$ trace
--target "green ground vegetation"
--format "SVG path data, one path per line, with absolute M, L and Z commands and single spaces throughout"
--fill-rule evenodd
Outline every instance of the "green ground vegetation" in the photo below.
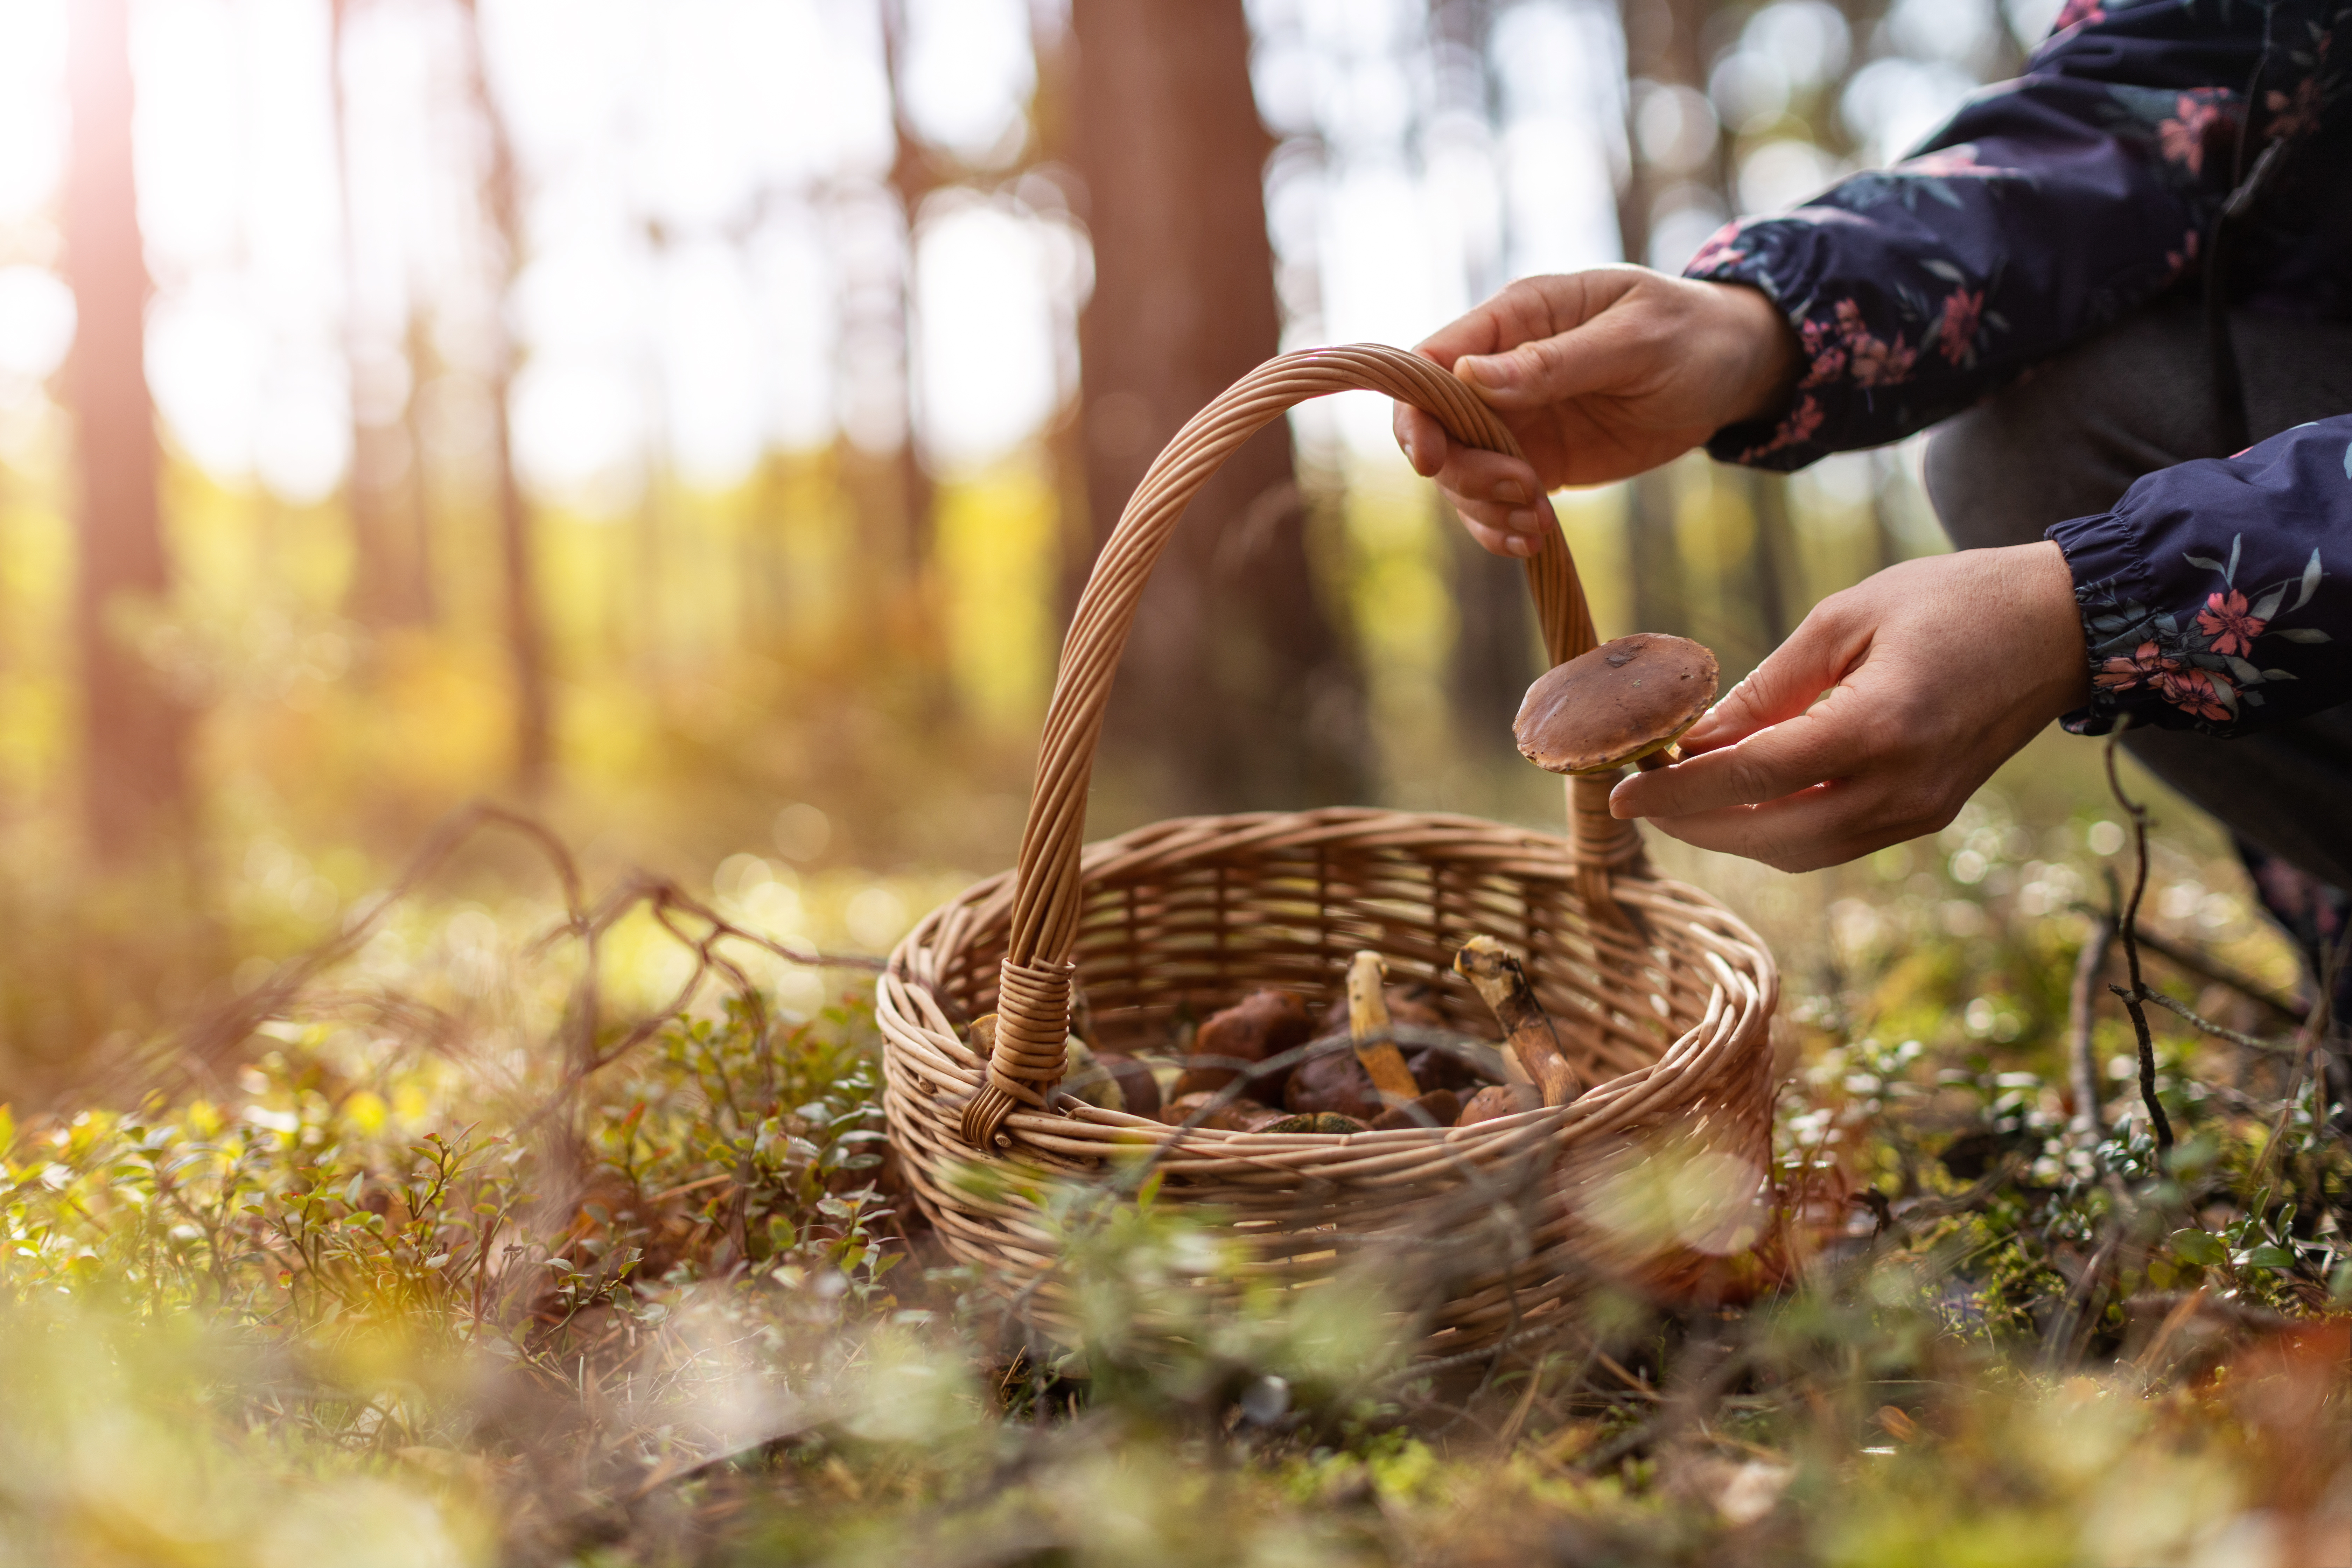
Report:
M 2095 1132 L 2071 1101 L 2067 984 L 2108 868 L 2132 860 L 2115 807 L 2087 795 L 2062 811 L 1990 791 L 1945 835 L 1759 901 L 1787 970 L 1776 1185 L 1786 1279 L 1739 1306 L 1657 1302 L 1598 1281 L 1570 1321 L 1498 1357 L 1423 1365 L 1376 1289 L 1249 1296 L 1213 1311 L 1192 1285 L 1231 1263 L 1213 1219 L 1078 1187 L 1052 1194 L 1086 1327 L 1077 1344 L 1045 1342 L 928 1231 L 898 1184 L 878 1100 L 878 1045 L 861 974 L 759 935 L 775 884 L 738 865 L 708 894 L 645 878 L 556 901 L 458 907 L 425 889 L 361 913 L 326 963 L 270 970 L 211 1034 L 193 1027 L 122 1054 L 71 1106 L 1 1116 L 0 1562 L 33 1563 L 1422 1563 L 1994 1564 L 2327 1563 L 2352 1544 L 2352 1164 L 2294 1032 L 2261 996 L 2292 988 L 2291 959 L 2194 838 L 2157 838 L 2146 927 L 2237 987 L 2150 956 L 2152 985 L 2252 1047 L 2154 1011 L 2158 1091 L 2178 1142 L 2159 1152 L 2140 1099 L 2132 1028 L 2109 996 L 2091 1040 L 2106 1095 Z

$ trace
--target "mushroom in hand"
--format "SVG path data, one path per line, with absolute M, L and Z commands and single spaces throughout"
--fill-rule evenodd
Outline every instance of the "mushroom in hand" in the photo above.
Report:
M 1707 647 L 1688 639 L 1663 634 L 1637 633 L 1605 643 L 1546 672 L 1528 688 L 1512 729 L 1522 755 L 1549 772 L 1570 774 L 1605 773 L 1629 763 L 1653 769 L 1672 761 L 1667 749 L 1714 703 L 1718 678 L 1718 663 Z

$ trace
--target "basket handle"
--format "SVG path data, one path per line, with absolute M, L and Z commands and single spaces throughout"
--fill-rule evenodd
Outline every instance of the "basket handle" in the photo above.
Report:
M 1463 382 L 1428 359 L 1385 344 L 1359 344 L 1304 351 L 1274 358 L 1244 375 L 1188 422 L 1152 463 L 1097 557 L 1065 639 L 1021 846 L 1007 951 L 1001 968 L 997 1026 L 984 1084 L 965 1109 L 961 1131 L 974 1148 L 993 1146 L 1004 1119 L 1017 1103 L 1041 1109 L 1063 1075 L 1075 943 L 1081 907 L 1079 869 L 1086 805 L 1108 694 L 1147 581 L 1186 506 L 1225 458 L 1265 426 L 1308 398 L 1348 390 L 1370 390 L 1427 411 L 1458 441 L 1517 457 L 1522 454 L 1508 429 Z M 1564 537 L 1555 525 L 1525 564 L 1549 658 L 1561 663 L 1597 646 L 1592 618 Z M 1633 826 L 1607 816 L 1608 779 L 1571 779 L 1570 823 L 1588 901 L 1607 899 L 1609 871 L 1638 858 L 1640 839 Z

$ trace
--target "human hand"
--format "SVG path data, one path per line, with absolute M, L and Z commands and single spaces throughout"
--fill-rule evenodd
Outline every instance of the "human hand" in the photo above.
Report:
M 1497 555 L 1533 556 L 1543 529 L 1554 526 L 1545 492 L 1567 485 L 1595 484 L 1640 473 L 1700 445 L 1724 426 L 1769 415 L 1787 400 L 1799 360 L 1796 338 L 1777 306 L 1751 287 L 1678 279 L 1639 267 L 1616 266 L 1521 279 L 1423 342 L 1417 351 L 1454 372 L 1496 410 L 1527 453 L 1528 462 L 1453 443 L 1433 417 L 1405 404 L 1395 406 L 1394 433 L 1416 472 L 1437 479 L 1475 538 Z
M 1790 638 L 1681 738 L 1685 762 L 1622 780 L 1610 797 L 1612 816 L 1646 817 L 1673 837 L 1796 872 L 1838 863 L 1944 826 L 1989 774 L 2052 720 L 2088 700 L 2090 684 L 2071 573 L 2058 546 L 2047 542 L 1904 562 L 1822 602 Z

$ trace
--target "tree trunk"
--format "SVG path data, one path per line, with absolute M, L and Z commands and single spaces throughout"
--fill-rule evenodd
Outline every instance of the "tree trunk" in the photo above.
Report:
M 422 392 L 437 366 L 424 306 L 411 299 L 403 340 L 411 379 L 410 393 L 404 405 L 401 426 L 408 450 L 408 557 L 413 572 L 417 621 L 430 622 L 437 616 L 433 528 L 435 503 L 430 458 L 422 413 Z
M 919 134 L 909 113 L 903 81 L 908 23 L 905 0 L 884 0 L 881 14 L 886 70 L 892 100 L 894 153 L 887 182 L 902 216 L 904 240 L 898 279 L 898 344 L 908 419 L 889 479 L 895 492 L 893 510 L 903 522 L 896 540 L 898 554 L 877 562 L 882 581 L 891 585 L 893 601 L 883 621 L 894 652 L 908 659 L 925 723 L 943 723 L 955 708 L 944 635 L 944 595 L 937 558 L 937 487 L 922 460 L 915 416 L 919 403 L 919 318 L 916 303 L 918 223 L 924 201 L 948 181 L 949 171 Z
M 504 618 L 516 700 L 515 775 L 518 787 L 528 799 L 542 795 L 551 774 L 551 708 L 539 591 L 536 542 L 529 502 L 520 484 L 513 455 L 510 405 L 517 358 L 502 310 L 490 316 L 496 339 L 489 351 L 497 514 L 504 571 Z M 510 294 L 524 253 L 518 180 L 510 132 L 489 86 L 476 0 L 463 0 L 469 30 L 469 88 L 488 145 L 488 163 L 484 181 L 484 201 L 499 251 L 497 295 L 502 305 Z
M 67 384 L 76 423 L 80 516 L 77 623 L 85 698 L 85 813 L 91 844 L 102 859 L 127 862 L 186 826 L 186 712 L 163 690 L 125 635 L 120 617 L 167 593 L 169 579 L 158 501 L 158 449 L 143 358 L 143 314 L 150 289 L 138 224 L 131 138 L 132 89 L 128 47 L 128 0 L 79 0 L 68 9 L 72 126 L 71 163 L 65 203 L 66 260 L 79 317 Z
M 1454 743 L 1473 758 L 1510 764 L 1518 759 L 1510 729 L 1527 688 L 1541 671 L 1543 660 L 1524 572 L 1517 563 L 1490 554 L 1470 538 L 1449 504 L 1440 499 L 1436 514 L 1451 545 L 1459 628 L 1447 673 L 1455 718 Z M 1429 35 L 1481 65 L 1475 82 L 1454 85 L 1456 97 L 1440 109 L 1484 116 L 1491 115 L 1494 93 L 1486 66 L 1495 5 L 1492 0 L 1431 0 Z M 1471 298 L 1484 300 L 1506 282 L 1499 247 L 1493 267 L 1465 279 Z
M 1437 517 L 1450 542 L 1459 627 L 1448 671 L 1454 718 L 1454 742 L 1483 761 L 1509 763 L 1518 756 L 1511 730 L 1527 689 L 1541 672 L 1543 662 L 1524 571 L 1517 563 L 1493 556 L 1470 537 L 1449 505 L 1440 501 Z
M 407 449 L 409 436 L 397 417 L 388 423 L 370 417 L 370 350 L 385 356 L 401 355 L 407 345 L 368 342 L 362 318 L 363 273 L 345 72 L 352 0 L 333 0 L 331 8 L 331 89 L 344 251 L 343 346 L 351 384 L 352 447 L 346 495 L 352 541 L 352 569 L 346 598 L 355 619 L 373 626 L 411 624 L 425 620 L 427 596 L 417 539 L 401 526 L 402 489 L 412 479 L 415 454 Z
M 1264 210 L 1262 164 L 1271 144 L 1255 111 L 1248 71 L 1250 36 L 1241 0 L 1075 0 L 1070 17 L 1077 58 L 1072 160 L 1085 181 L 1094 255 L 1095 289 L 1080 324 L 1088 561 L 1160 447 L 1203 404 L 1278 349 L 1279 321 Z M 1184 811 L 1296 805 L 1354 796 L 1362 786 L 1353 714 L 1360 682 L 1318 599 L 1304 542 L 1286 423 L 1277 421 L 1234 455 L 1196 499 L 1147 591 L 1111 704 L 1103 751 L 1108 773 L 1154 807 Z
M 1630 485 L 1628 560 L 1635 630 L 1689 635 L 1694 628 L 1676 530 L 1676 489 L 1668 472 L 1654 470 L 1636 477 Z M 1705 76 L 1697 36 L 1711 0 L 1621 0 L 1620 13 L 1627 50 L 1627 76 L 1704 87 Z M 1632 100 L 1628 93 L 1630 173 L 1618 204 L 1621 246 L 1627 261 L 1646 265 L 1651 236 L 1651 210 L 1661 183 L 1643 158 L 1631 120 Z

